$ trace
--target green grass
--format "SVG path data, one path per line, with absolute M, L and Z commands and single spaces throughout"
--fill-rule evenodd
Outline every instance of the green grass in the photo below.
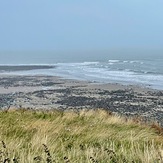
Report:
M 36 111 L 22 109 L 18 110 L 11 110 L 6 112 L 2 111 L 0 113 L 0 138 L 1 142 L 0 147 L 0 162 L 9 162 L 31 163 L 36 162 L 49 163 L 53 162 L 60 163 L 104 163 L 163 163 L 163 136 L 161 135 L 162 129 L 156 125 L 151 126 L 140 122 L 136 123 L 135 120 L 130 119 L 126 120 L 125 118 L 112 115 L 104 110 L 84 110 L 79 112 L 69 111 L 56 111 L 58 110 L 50 111 Z

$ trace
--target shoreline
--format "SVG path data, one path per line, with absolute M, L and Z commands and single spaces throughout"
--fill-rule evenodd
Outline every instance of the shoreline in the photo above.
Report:
M 100 109 L 98 108 L 108 109 L 109 111 L 127 116 L 141 116 L 145 118 L 157 121 L 163 125 L 163 91 L 147 88 L 142 87 L 134 85 L 123 85 L 115 83 L 113 84 L 110 83 L 106 84 L 93 83 L 85 81 L 74 80 L 70 79 L 64 79 L 60 77 L 38 75 L 36 76 L 25 76 L 5 75 L 1 75 L 0 80 L 0 109 L 13 108 L 20 108 L 47 109 L 62 109 L 60 110 L 73 109 L 77 110 L 84 109 Z
M 0 65 L 0 72 L 5 72 L 3 73 L 8 72 L 23 71 L 34 70 L 45 69 L 49 69 L 54 68 L 57 66 L 45 65 Z
M 36 75 L 36 76 L 40 75 L 45 76 L 59 76 L 65 79 L 80 80 L 88 81 L 102 84 L 113 83 L 117 83 L 121 85 L 132 85 L 140 87 L 145 87 L 150 89 L 154 89 L 158 90 L 163 91 L 163 77 L 158 71 L 158 75 L 154 72 L 148 72 L 148 70 L 139 71 L 137 70 L 130 70 L 130 68 L 126 69 L 111 69 L 113 68 L 107 69 L 100 68 L 106 65 L 105 64 L 98 62 L 97 63 L 101 65 L 95 66 L 97 65 L 93 62 L 78 62 L 76 63 L 65 63 L 43 64 L 22 64 L 0 65 L 0 75 L 14 75 L 21 76 L 19 75 L 25 76 Z

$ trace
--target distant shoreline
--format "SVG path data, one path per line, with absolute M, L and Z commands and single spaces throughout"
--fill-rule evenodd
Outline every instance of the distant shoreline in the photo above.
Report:
M 134 61 L 116 60 L 108 60 L 110 61 L 102 62 L 73 62 L 75 63 L 63 62 L 56 62 L 52 64 L 45 63 L 35 64 L 37 63 L 26 64 L 4 65 L 0 64 L 0 75 L 8 75 L 16 75 L 27 76 L 25 75 L 31 76 L 29 75 L 36 76 L 40 75 L 49 76 L 58 76 L 67 79 L 79 80 L 83 81 L 99 83 L 103 84 L 112 83 L 118 83 L 124 85 L 137 85 L 141 87 L 151 88 L 152 89 L 163 90 L 163 77 L 162 68 L 160 62 L 156 62 L 140 61 L 132 60 Z
M 7 72 L 22 71 L 34 70 L 41 69 L 51 69 L 56 67 L 57 66 L 43 65 L 0 65 L 0 72 Z

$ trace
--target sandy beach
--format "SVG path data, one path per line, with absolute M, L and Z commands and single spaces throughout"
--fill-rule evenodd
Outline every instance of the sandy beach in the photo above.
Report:
M 73 80 L 67 79 L 63 79 L 59 77 L 45 76 L 17 76 L 1 75 L 0 80 L 0 105 L 1 109 L 14 108 L 43 109 L 63 109 L 61 110 L 70 109 L 90 109 L 103 108 L 119 114 L 128 116 L 132 115 L 137 116 L 141 116 L 148 120 L 154 120 L 162 124 L 163 124 L 163 91 L 154 90 L 137 86 L 124 85 L 116 84 L 106 84 L 92 83 L 84 81 Z

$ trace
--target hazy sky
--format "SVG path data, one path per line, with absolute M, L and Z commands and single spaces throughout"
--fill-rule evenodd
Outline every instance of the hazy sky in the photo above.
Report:
M 0 50 L 57 50 L 94 49 L 124 48 L 162 48 L 163 42 L 163 0 L 79 0 L 7 0 L 0 0 Z

